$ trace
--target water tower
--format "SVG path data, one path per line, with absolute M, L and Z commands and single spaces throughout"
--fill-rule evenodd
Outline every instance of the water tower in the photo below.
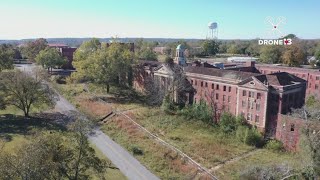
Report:
M 209 22 L 208 25 L 208 29 L 209 27 L 207 35 L 207 39 L 218 39 L 218 24 L 215 22 Z

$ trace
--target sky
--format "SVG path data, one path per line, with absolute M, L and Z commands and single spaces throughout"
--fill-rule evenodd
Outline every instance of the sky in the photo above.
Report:
M 267 17 L 277 23 L 277 19 L 281 17 L 285 20 L 276 27 L 283 34 L 287 34 L 291 33 L 296 34 L 299 38 L 308 39 L 320 38 L 320 0 L 0 0 L 0 39 L 52 38 L 75 37 L 91 37 L 104 38 L 117 37 L 121 38 L 132 37 L 155 38 L 174 38 L 183 39 L 188 38 L 205 39 L 208 33 L 208 22 L 218 22 L 218 39 L 234 39 L 277 38 L 280 36 L 279 32 L 272 34 L 273 25 L 267 21 Z

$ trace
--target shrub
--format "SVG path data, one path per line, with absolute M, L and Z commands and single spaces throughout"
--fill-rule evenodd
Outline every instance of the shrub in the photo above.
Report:
M 278 151 L 282 151 L 283 149 L 283 143 L 277 140 L 269 140 L 265 146 L 265 148 L 270 149 L 268 150 Z
M 176 110 L 176 106 L 175 105 L 170 98 L 170 96 L 168 95 L 166 95 L 163 100 L 162 107 L 163 110 L 167 113 L 171 113 Z
M 210 109 L 205 102 L 206 101 L 200 100 L 200 102 L 196 104 L 189 105 L 181 110 L 179 113 L 187 119 L 191 120 L 191 119 L 195 120 L 199 120 L 207 123 L 210 124 L 212 123 L 212 113 Z
M 143 151 L 138 147 L 137 146 L 133 146 L 132 149 L 131 149 L 134 155 L 143 155 Z
M 259 131 L 255 128 L 250 128 L 246 126 L 239 126 L 236 131 L 236 137 L 239 141 L 244 143 L 248 145 L 254 146 L 258 146 L 258 147 L 262 145 L 263 141 L 263 137 Z
M 236 117 L 229 113 L 223 113 L 220 119 L 219 124 L 220 130 L 224 133 L 230 133 L 235 131 L 237 127 L 237 121 Z

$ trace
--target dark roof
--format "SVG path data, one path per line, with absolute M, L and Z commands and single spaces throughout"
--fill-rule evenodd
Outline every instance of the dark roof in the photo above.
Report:
M 156 61 L 150 61 L 142 60 L 138 60 L 138 64 L 144 66 L 149 66 L 156 67 L 161 65 L 163 63 Z
M 246 72 L 237 71 L 218 69 L 214 68 L 198 67 L 192 66 L 188 66 L 184 68 L 187 73 L 201 74 L 204 75 L 214 76 L 218 77 L 231 79 L 238 80 L 244 80 L 250 78 L 250 77 L 259 75 L 261 74 Z
M 69 46 L 65 44 L 53 43 L 49 43 L 48 46 L 51 47 L 67 47 Z
M 257 79 L 263 83 L 267 83 L 272 86 L 272 85 L 277 86 L 283 86 L 295 84 L 295 82 L 304 82 L 306 81 L 302 79 L 286 72 L 278 72 L 276 73 L 265 75 L 256 76 Z

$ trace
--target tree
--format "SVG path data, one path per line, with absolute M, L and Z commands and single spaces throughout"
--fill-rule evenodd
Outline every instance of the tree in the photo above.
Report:
M 41 65 L 45 68 L 48 69 L 48 73 L 50 70 L 52 74 L 52 68 L 58 68 L 60 67 L 67 62 L 67 60 L 61 56 L 57 50 L 53 48 L 47 47 L 47 48 L 39 52 L 35 59 L 37 63 Z
M 81 45 L 80 50 L 76 52 L 76 60 L 74 64 L 77 70 L 78 71 L 71 76 L 79 80 L 84 80 L 91 81 L 97 83 L 102 83 L 107 85 L 107 91 L 109 92 L 110 83 L 114 83 L 118 85 L 126 85 L 126 79 L 130 72 L 131 65 L 133 61 L 133 55 L 129 49 L 127 45 L 119 43 L 113 43 L 108 46 L 105 44 L 100 45 L 99 42 L 94 39 Z
M 0 76 L 0 90 L 2 90 L 4 95 L 4 101 L 6 105 L 12 105 L 22 110 L 27 118 L 32 107 L 40 107 L 45 104 L 49 106 L 53 106 L 57 99 L 55 92 L 47 85 L 42 82 L 42 76 L 36 74 L 35 77 L 31 77 L 25 73 L 18 71 L 2 72 Z
M 153 52 L 153 50 L 149 48 L 145 48 L 147 49 L 142 50 L 139 55 L 139 59 L 145 60 L 156 61 L 157 61 L 157 56 L 155 52 Z
M 46 39 L 41 38 L 31 42 L 33 41 L 28 42 L 22 49 L 22 54 L 30 60 L 34 61 L 37 55 L 38 55 L 40 51 L 45 49 L 48 45 Z
M 87 136 L 90 131 L 88 131 L 87 122 L 83 120 L 78 120 L 71 125 L 70 132 L 64 133 L 54 132 L 37 134 L 30 143 L 24 145 L 14 152 L 1 153 L 0 158 L 0 179 L 67 179 L 71 180 L 84 179 L 91 179 L 92 172 L 95 172 L 98 176 L 105 172 L 106 168 L 111 167 L 106 161 L 102 160 L 97 157 L 93 148 L 89 144 Z M 100 179 L 104 179 L 102 175 Z
M 289 45 L 291 46 L 286 46 L 285 50 L 282 56 L 283 63 L 288 65 L 289 66 L 300 66 L 304 62 L 306 58 L 306 54 L 305 53 L 302 49 L 302 48 L 297 45 Z
M 87 71 L 88 67 L 89 67 L 93 65 L 93 63 L 88 60 L 89 56 L 90 56 L 94 53 L 99 49 L 101 48 L 101 44 L 99 40 L 95 38 L 94 38 L 89 41 L 83 42 L 79 48 L 75 51 L 74 55 L 74 59 L 72 63 L 73 67 L 75 67 L 77 71 L 76 73 L 72 73 L 72 78 L 79 81 L 82 80 L 91 80 L 90 73 L 89 75 Z
M 228 47 L 227 52 L 229 54 L 233 54 L 231 55 L 238 54 L 240 53 L 240 51 L 237 45 L 236 44 L 232 44 Z
M 0 47 L 0 72 L 5 69 L 9 69 L 13 68 L 13 62 L 14 52 L 11 46 L 5 44 L 1 44 Z
M 316 60 L 320 60 L 320 46 L 319 49 L 317 49 L 314 55 L 316 59 Z
M 265 46 L 261 48 L 260 53 L 260 61 L 264 63 L 268 63 L 272 64 L 281 62 L 281 57 L 282 53 L 281 49 L 277 46 Z
M 203 50 L 206 55 L 210 55 L 211 56 L 216 55 L 216 54 L 219 50 L 219 43 L 215 42 L 217 41 L 211 40 L 207 40 L 203 42 L 202 47 Z

